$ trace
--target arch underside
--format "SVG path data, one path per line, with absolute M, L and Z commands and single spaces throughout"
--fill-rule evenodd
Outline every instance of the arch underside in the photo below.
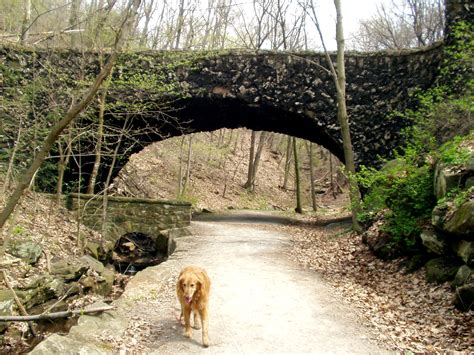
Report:
M 257 131 L 265 131 L 279 133 L 304 139 L 325 147 L 342 161 L 345 161 L 341 142 L 334 138 L 334 132 L 331 136 L 318 121 L 305 115 L 287 111 L 263 104 L 254 105 L 232 98 L 224 98 L 220 99 L 195 97 L 182 102 L 182 108 L 178 113 L 180 122 L 186 122 L 183 132 L 169 132 L 173 135 L 180 135 L 194 132 L 211 131 L 223 128 L 245 128 Z
M 344 157 L 341 143 L 334 138 L 334 133 L 328 134 L 318 121 L 307 116 L 260 104 L 253 105 L 234 98 L 192 97 L 181 101 L 175 105 L 178 109 L 166 114 L 151 111 L 133 115 L 130 120 L 133 131 L 144 132 L 131 138 L 124 137 L 118 152 L 122 157 L 115 162 L 111 178 L 117 176 L 132 154 L 140 152 L 147 145 L 173 137 L 199 132 L 212 131 L 223 128 L 233 129 L 238 128 L 245 128 L 257 131 L 264 131 L 280 133 L 308 140 L 324 147 L 341 160 L 344 161 Z M 65 180 L 77 181 L 79 172 L 87 183 L 94 163 L 94 155 L 89 155 L 81 159 L 80 166 L 73 163 Z M 112 159 L 110 156 L 103 156 L 96 184 L 96 191 L 102 190 L 108 174 Z M 106 116 L 106 125 L 115 126 L 117 130 L 121 129 L 114 113 L 110 111 Z

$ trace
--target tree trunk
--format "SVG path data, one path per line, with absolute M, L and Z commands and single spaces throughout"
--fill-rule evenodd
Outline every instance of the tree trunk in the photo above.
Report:
M 119 51 L 122 47 L 124 40 L 128 35 L 135 16 L 137 12 L 141 0 L 134 0 L 132 5 L 127 9 L 127 13 L 121 29 L 117 35 L 113 50 L 106 64 L 96 78 L 94 82 L 91 86 L 83 95 L 80 101 L 69 109 L 63 118 L 52 127 L 42 146 L 30 166 L 21 177 L 17 186 L 0 215 L 0 229 L 2 228 L 10 215 L 14 210 L 24 191 L 29 185 L 39 167 L 41 166 L 51 148 L 61 133 L 90 103 L 96 94 L 103 82 L 109 75 L 114 65 Z
M 180 0 L 179 12 L 177 21 L 176 34 L 174 49 L 178 49 L 184 24 L 184 0 Z
M 130 117 L 127 115 L 118 139 L 115 145 L 114 151 L 112 159 L 106 179 L 104 188 L 102 210 L 102 214 L 101 237 L 101 241 L 100 239 L 101 245 L 104 241 L 104 236 L 106 232 L 106 224 L 108 213 L 107 208 L 108 210 L 108 191 L 112 176 L 113 172 L 116 162 L 119 149 L 124 135 L 127 129 L 128 122 Z
M 315 191 L 314 178 L 314 174 L 313 149 L 313 143 L 309 141 L 309 147 L 308 151 L 309 157 L 310 179 L 310 183 L 311 199 L 312 203 L 313 211 L 317 211 L 316 195 Z
M 184 135 L 181 140 L 179 156 L 179 166 L 178 177 L 178 181 L 177 198 L 180 199 L 182 195 L 183 185 L 183 151 L 185 139 Z
M 289 174 L 291 163 L 292 138 L 288 135 L 287 140 L 286 159 L 284 169 L 284 179 L 283 184 L 282 186 L 284 190 L 287 190 L 288 188 Z
M 243 187 L 247 189 L 251 189 L 252 185 L 252 180 L 254 165 L 255 144 L 256 136 L 256 132 L 252 130 L 251 137 L 251 141 L 249 159 L 248 169 L 247 180 Z
M 292 138 L 293 142 L 294 164 L 295 171 L 295 175 L 296 197 L 296 205 L 295 212 L 298 213 L 302 213 L 301 190 L 300 181 L 299 164 L 298 159 L 298 155 L 296 143 L 296 138 L 294 137 Z
M 343 146 L 345 161 L 345 165 L 349 175 L 350 196 L 352 213 L 352 221 L 353 229 L 359 233 L 363 230 L 357 220 L 357 216 L 360 212 L 360 193 L 358 185 L 354 178 L 355 168 L 354 155 L 352 145 L 346 105 L 345 88 L 346 83 L 344 59 L 344 38 L 342 16 L 341 4 L 340 0 L 334 0 L 337 16 L 336 29 L 337 51 L 337 78 L 338 88 L 337 92 L 338 110 L 338 118 L 341 128 L 341 133 L 343 141 Z
M 70 159 L 72 152 L 72 145 L 71 131 L 68 132 L 68 137 L 65 155 L 61 145 L 60 141 L 58 145 L 59 150 L 60 158 L 59 156 L 58 171 L 57 194 L 57 201 L 58 203 L 63 192 L 63 184 L 65 171 Z
M 104 133 L 103 135 L 104 127 L 104 117 L 107 92 L 108 85 L 110 82 L 111 75 L 104 85 L 103 89 L 99 95 L 99 108 L 98 123 L 97 140 L 95 148 L 95 159 L 92 172 L 91 173 L 87 190 L 88 195 L 94 193 L 96 181 L 101 161 L 101 155 L 102 145 L 104 138 Z
M 11 155 L 5 177 L 4 184 L 2 191 L 2 197 L 6 198 L 7 191 L 10 187 L 10 180 L 12 175 L 13 167 L 16 155 L 16 153 L 18 149 L 21 137 L 22 129 L 22 124 L 23 118 L 20 114 L 19 121 L 17 135 L 17 137 L 13 146 L 12 154 Z
M 21 32 L 20 41 L 23 45 L 27 40 L 28 38 L 31 19 L 31 0 L 24 0 L 24 4 L 25 6 L 24 11 L 24 15 L 23 19 Z
M 187 157 L 187 161 L 185 178 L 182 191 L 182 194 L 185 194 L 186 188 L 189 182 L 190 176 L 191 165 L 192 151 L 192 135 L 189 135 L 189 139 Z
M 69 17 L 69 29 L 74 30 L 72 29 L 77 29 L 79 21 L 79 16 L 80 0 L 71 0 L 71 5 Z M 77 47 L 77 43 L 78 37 L 76 33 L 72 32 L 70 35 L 70 42 L 71 48 L 75 48 Z
M 330 179 L 330 188 L 334 199 L 336 199 L 335 185 L 334 181 L 333 162 L 333 156 L 330 152 L 329 157 L 329 161 Z
M 346 107 L 345 94 L 345 80 L 344 53 L 344 39 L 342 18 L 341 5 L 340 0 L 334 0 L 337 16 L 336 29 L 337 51 L 337 73 L 326 47 L 321 29 L 317 17 L 315 7 L 311 5 L 312 19 L 318 31 L 324 51 L 328 67 L 336 87 L 337 95 L 337 114 L 339 123 L 341 127 L 341 134 L 343 141 L 343 147 L 346 169 L 349 175 L 352 222 L 353 229 L 357 232 L 361 232 L 362 229 L 357 220 L 357 216 L 360 210 L 360 194 L 358 186 L 353 176 L 355 172 L 354 154 L 353 153 Z
M 259 144 L 257 148 L 257 151 L 254 160 L 252 173 L 251 182 L 251 191 L 254 191 L 255 187 L 256 176 L 257 174 L 259 164 L 261 159 L 261 155 L 265 144 L 266 135 L 266 131 L 262 131 L 260 135 Z

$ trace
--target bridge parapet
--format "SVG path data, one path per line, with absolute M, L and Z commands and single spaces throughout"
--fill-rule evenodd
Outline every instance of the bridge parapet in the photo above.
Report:
M 108 198 L 106 220 L 105 218 L 104 235 L 106 241 L 114 243 L 124 234 L 137 232 L 145 234 L 156 240 L 163 235 L 163 231 L 173 229 L 183 229 L 190 225 L 191 217 L 191 204 L 187 202 L 168 200 L 163 200 L 141 199 L 125 197 L 110 196 Z M 98 231 L 102 231 L 103 209 L 103 200 L 101 196 L 89 194 L 80 194 L 75 193 L 67 195 L 66 206 L 69 210 L 80 212 L 81 222 L 87 226 Z

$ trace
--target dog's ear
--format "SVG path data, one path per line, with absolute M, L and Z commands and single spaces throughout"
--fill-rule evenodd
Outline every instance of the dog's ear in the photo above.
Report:
M 178 280 L 178 286 L 180 290 L 184 291 L 184 278 L 182 277 L 181 276 Z

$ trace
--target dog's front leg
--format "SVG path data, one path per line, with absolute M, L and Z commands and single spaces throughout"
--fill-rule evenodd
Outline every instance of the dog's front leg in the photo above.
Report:
M 193 337 L 192 336 L 192 331 L 190 323 L 191 313 L 191 308 L 189 307 L 183 307 L 184 318 L 185 328 L 184 335 L 189 338 Z
M 199 314 L 197 310 L 193 310 L 194 320 L 194 329 L 201 329 L 201 322 Z
M 202 342 L 204 347 L 209 347 L 208 328 L 208 313 L 206 308 L 199 310 L 202 324 Z

